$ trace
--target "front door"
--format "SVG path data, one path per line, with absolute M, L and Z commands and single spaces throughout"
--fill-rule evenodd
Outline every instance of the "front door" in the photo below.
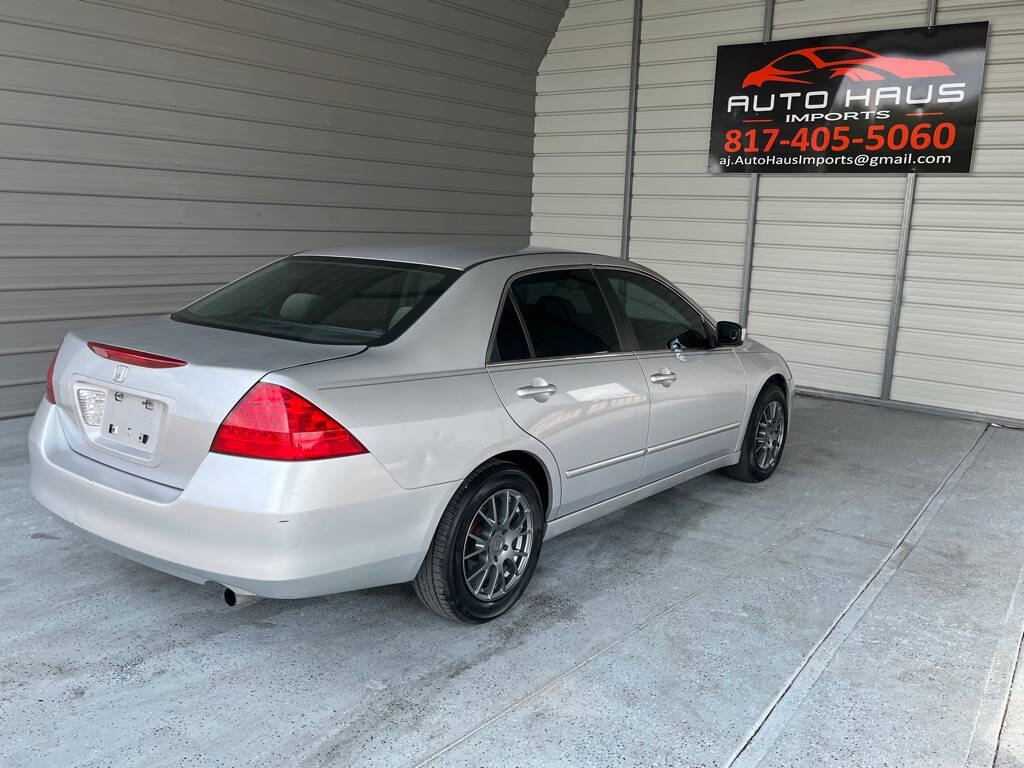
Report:
M 666 284 L 648 275 L 627 270 L 607 269 L 600 271 L 610 294 L 617 299 L 628 330 L 633 334 L 637 357 L 647 380 L 651 397 L 651 413 L 642 483 L 651 482 L 733 452 L 739 440 L 746 395 L 746 379 L 740 363 L 732 348 L 718 346 L 705 319 L 686 299 Z
M 585 269 L 567 269 L 531 273 L 514 280 L 505 300 L 488 369 L 498 395 L 513 420 L 525 431 L 545 444 L 556 458 L 561 475 L 562 495 L 560 514 L 566 514 L 635 488 L 639 484 L 645 448 L 648 414 L 648 387 L 642 367 L 631 353 L 623 352 L 611 316 L 592 271 Z

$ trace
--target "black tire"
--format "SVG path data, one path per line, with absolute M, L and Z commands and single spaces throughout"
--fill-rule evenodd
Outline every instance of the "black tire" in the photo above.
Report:
M 523 594 L 535 570 L 542 544 L 545 514 L 537 488 L 531 478 L 514 463 L 503 461 L 495 461 L 484 465 L 473 472 L 454 495 L 441 517 L 430 548 L 413 583 L 416 594 L 427 608 L 449 619 L 469 623 L 482 623 L 498 617 L 510 609 Z M 493 494 L 509 489 L 523 496 L 532 522 L 533 536 L 526 566 L 506 595 L 489 601 L 478 599 L 467 584 L 463 569 L 463 546 L 478 510 Z
M 752 483 L 761 482 L 771 477 L 780 463 L 788 434 L 788 410 L 785 393 L 775 384 L 765 387 L 759 395 L 752 408 L 740 454 L 740 459 L 737 464 L 723 469 L 724 473 L 735 479 Z M 755 454 L 755 441 L 758 423 L 772 402 L 779 404 L 782 409 L 783 429 L 782 440 L 776 456 L 767 468 L 759 466 Z

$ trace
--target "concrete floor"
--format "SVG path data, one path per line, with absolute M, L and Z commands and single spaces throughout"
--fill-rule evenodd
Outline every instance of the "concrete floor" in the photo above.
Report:
M 783 464 L 773 480 L 753 487 L 712 474 L 549 542 L 529 592 L 510 615 L 481 628 L 451 624 L 422 610 L 407 586 L 301 601 L 264 601 L 228 610 L 216 590 L 185 583 L 109 554 L 60 527 L 28 494 L 24 420 L 0 422 L 0 766 L 314 766 L 318 765 L 595 766 L 1010 766 L 1024 766 L 1024 663 L 1017 667 L 1024 616 L 1024 433 L 958 420 L 801 398 Z

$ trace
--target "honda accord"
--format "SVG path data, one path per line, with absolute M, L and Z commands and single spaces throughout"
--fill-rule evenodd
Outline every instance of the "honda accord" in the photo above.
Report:
M 443 616 L 472 623 L 494 619 L 515 604 L 532 578 L 544 540 L 716 468 L 750 483 L 771 477 L 783 454 L 794 387 L 784 359 L 730 322 L 716 322 L 674 284 L 643 266 L 609 257 L 537 248 L 508 253 L 483 247 L 343 248 L 303 253 L 273 262 L 165 317 L 68 333 L 49 369 L 47 391 L 29 430 L 34 497 L 81 534 L 130 559 L 194 582 L 219 584 L 231 605 L 240 596 L 298 598 L 410 581 L 425 605 Z

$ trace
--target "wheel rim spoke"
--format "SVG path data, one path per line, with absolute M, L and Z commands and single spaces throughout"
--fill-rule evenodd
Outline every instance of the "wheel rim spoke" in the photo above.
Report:
M 491 527 L 496 526 L 498 521 L 497 499 L 493 495 L 489 501 L 492 515 L 488 516 L 484 510 L 483 505 L 477 514 L 481 518 Z
M 489 568 L 489 564 L 485 562 L 483 566 L 477 571 L 467 577 L 467 583 L 468 583 L 475 579 L 477 576 L 482 575 L 480 582 L 477 586 L 477 590 L 481 586 L 483 582 L 486 578 L 486 573 Z

